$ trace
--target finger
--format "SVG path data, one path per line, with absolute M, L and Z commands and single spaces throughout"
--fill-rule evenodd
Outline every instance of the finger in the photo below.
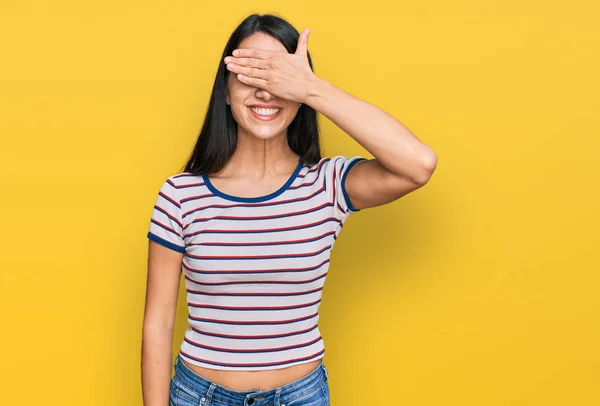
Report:
M 251 67 L 245 67 L 230 63 L 227 65 L 227 69 L 231 71 L 248 77 L 266 79 L 267 77 L 267 72 L 264 70 Z
M 257 87 L 267 90 L 267 81 L 263 79 L 255 78 L 248 77 L 242 74 L 237 74 L 237 79 L 246 84 Z
M 295 53 L 297 55 L 302 55 L 306 56 L 307 54 L 307 47 L 308 37 L 310 33 L 310 28 L 306 28 L 301 34 L 298 41 L 297 49 Z
M 239 48 L 241 49 L 236 49 L 231 53 L 235 57 L 247 57 L 259 59 L 265 59 L 269 58 L 274 51 L 263 50 L 261 49 L 249 49 Z
M 225 63 L 232 63 L 236 65 L 242 66 L 251 67 L 262 69 L 266 69 L 268 67 L 268 63 L 264 60 L 252 58 L 247 58 L 229 57 L 229 56 L 224 59 Z

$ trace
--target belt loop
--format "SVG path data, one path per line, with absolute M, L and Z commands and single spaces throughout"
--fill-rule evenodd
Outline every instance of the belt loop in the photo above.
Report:
M 329 380 L 329 378 L 327 368 L 323 362 L 322 361 L 321 365 L 324 372 L 325 378 L 325 382 L 328 382 Z
M 274 406 L 281 406 L 280 403 L 281 386 L 276 389 L 274 400 Z
M 202 399 L 203 402 L 206 402 L 206 404 L 210 404 L 212 401 L 212 399 L 213 393 L 217 386 L 216 384 L 211 382 L 210 386 L 206 393 L 205 397 L 203 398 Z

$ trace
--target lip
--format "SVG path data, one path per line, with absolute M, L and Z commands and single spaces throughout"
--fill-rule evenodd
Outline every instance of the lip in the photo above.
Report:
M 271 109 L 277 108 L 281 109 L 282 107 L 276 105 L 260 104 L 251 104 L 253 105 L 249 105 L 249 107 L 253 107 L 268 108 L 273 108 Z
M 283 109 L 279 107 L 265 107 L 268 108 L 278 108 L 280 109 L 278 113 L 274 115 L 268 116 L 263 116 L 259 115 L 251 110 L 251 107 L 264 107 L 264 105 L 251 105 L 253 106 L 248 106 L 248 109 L 251 115 L 257 119 L 263 121 L 270 121 L 274 120 L 279 117 Z

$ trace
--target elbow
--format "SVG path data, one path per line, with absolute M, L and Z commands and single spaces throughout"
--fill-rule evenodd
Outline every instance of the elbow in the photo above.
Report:
M 414 182 L 420 186 L 423 186 L 428 183 L 434 172 L 437 166 L 437 156 L 433 149 L 426 147 L 426 150 L 422 153 L 420 161 L 419 168 L 414 177 Z

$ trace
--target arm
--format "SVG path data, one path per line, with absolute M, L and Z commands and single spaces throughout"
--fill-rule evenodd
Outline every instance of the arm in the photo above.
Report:
M 377 206 L 391 202 L 427 183 L 437 165 L 437 158 L 433 149 L 424 144 L 409 130 L 392 116 L 380 109 L 351 95 L 320 78 L 314 76 L 305 103 L 328 118 L 373 155 L 375 159 L 362 161 L 356 164 L 348 173 L 345 185 L 348 196 L 355 207 L 359 209 Z
M 169 406 L 169 395 L 172 365 L 172 353 L 173 331 L 177 305 L 177 298 L 179 287 L 183 254 L 165 247 L 149 239 L 148 264 L 148 276 L 142 338 L 142 356 L 141 365 L 143 406 Z

